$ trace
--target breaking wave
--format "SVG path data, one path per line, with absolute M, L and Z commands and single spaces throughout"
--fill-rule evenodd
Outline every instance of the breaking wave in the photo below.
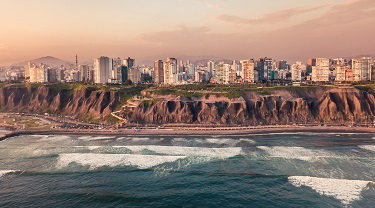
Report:
M 359 146 L 360 148 L 371 151 L 375 152 L 375 145 L 363 145 Z
M 18 172 L 20 171 L 16 170 L 0 170 L 0 177 L 2 177 L 6 175 L 6 174 Z
M 325 152 L 321 150 L 312 150 L 301 147 L 297 147 L 277 146 L 272 147 L 264 146 L 258 146 L 257 148 L 262 150 L 264 151 L 272 157 L 278 157 L 288 159 L 296 159 L 306 161 L 312 161 L 318 158 L 325 157 L 331 157 L 330 153 Z
M 106 140 L 115 139 L 115 136 L 81 136 L 77 138 L 80 140 L 92 141 L 99 140 Z
M 321 195 L 332 197 L 340 201 L 343 205 L 348 205 L 355 201 L 361 200 L 361 194 L 364 190 L 368 189 L 369 185 L 374 184 L 374 182 L 368 181 L 356 180 L 334 179 L 324 178 L 320 178 L 304 176 L 292 176 L 288 178 L 288 179 L 291 184 L 296 187 L 307 186 L 311 188 Z
M 83 166 L 90 166 L 90 169 L 94 169 L 107 166 L 109 167 L 124 166 L 135 166 L 141 169 L 146 169 L 150 168 L 166 163 L 174 162 L 178 160 L 187 157 L 185 156 L 169 156 L 147 155 L 121 154 L 93 154 L 87 153 L 89 154 L 79 153 L 75 153 L 71 154 L 60 154 L 57 162 L 56 167 L 60 169 L 69 166 L 69 164 L 74 163 L 80 164 Z
M 193 147 L 171 146 L 113 146 L 116 148 L 125 148 L 130 150 L 134 152 L 135 153 L 139 153 L 146 150 L 152 151 L 158 154 L 168 155 L 183 156 L 199 156 L 204 157 L 223 158 L 221 159 L 233 157 L 241 154 L 242 150 L 242 148 L 241 147 L 219 148 L 211 148 Z

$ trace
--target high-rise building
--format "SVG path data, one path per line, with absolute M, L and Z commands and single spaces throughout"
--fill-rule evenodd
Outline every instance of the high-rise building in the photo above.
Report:
M 214 75 L 213 71 L 214 73 L 214 67 L 215 63 L 212 61 L 208 61 L 207 64 L 207 71 L 209 72 L 209 76 L 213 77 Z
M 297 62 L 291 65 L 291 69 L 292 81 L 301 81 L 303 77 L 302 76 L 303 72 L 306 72 L 306 65 L 301 62 Z
M 30 77 L 29 82 L 32 83 L 44 83 L 48 82 L 48 70 L 46 66 L 42 64 L 41 64 L 38 66 L 37 66 L 34 64 L 29 64 L 29 71 Z
M 113 58 L 113 63 L 111 75 L 110 80 L 111 78 L 111 83 L 121 83 L 122 81 L 122 62 L 121 58 Z
M 254 60 L 250 59 L 252 60 L 243 60 L 241 61 L 242 71 L 243 77 L 242 77 L 244 82 L 250 83 L 254 83 L 258 81 L 258 77 L 254 76 L 257 75 L 257 74 L 255 70 L 255 64 Z
M 287 62 L 288 61 L 282 60 L 278 61 L 276 63 L 276 68 L 279 70 L 284 69 L 284 70 L 288 69 Z
M 223 63 L 225 62 L 220 62 L 222 63 L 217 64 L 215 68 L 216 69 L 215 78 L 217 83 L 222 84 L 228 84 L 229 82 L 229 74 L 231 71 L 231 65 L 227 64 Z
M 129 79 L 128 76 L 128 67 L 124 65 L 122 65 L 121 68 L 121 82 L 124 83 Z
M 317 82 L 326 82 L 330 81 L 330 60 L 327 58 L 317 58 L 316 60 L 316 64 L 312 66 L 312 75 L 311 80 Z
M 364 57 L 360 59 L 353 59 L 351 62 L 352 70 L 353 68 L 354 81 L 368 81 L 373 80 L 372 74 L 372 70 L 373 64 L 372 58 L 368 57 Z
M 105 84 L 109 82 L 110 82 L 111 78 L 113 65 L 112 60 L 111 58 L 105 57 L 101 57 L 94 60 L 94 72 L 95 78 L 94 82 L 98 84 Z
M 134 68 L 129 68 L 128 71 L 128 77 L 132 82 L 133 83 L 140 83 L 141 81 L 141 71 L 136 67 L 132 67 Z
M 333 59 L 331 63 L 333 65 L 331 66 L 334 72 L 335 76 L 335 81 L 341 82 L 343 81 L 347 81 L 347 73 L 349 69 L 349 67 L 345 59 L 341 58 L 336 58 L 338 59 Z
M 129 67 L 127 68 L 129 69 L 134 67 L 135 65 L 135 59 L 131 59 L 129 56 L 125 61 L 125 66 Z
M 154 63 L 154 75 L 155 73 L 154 81 L 156 84 L 160 84 L 164 83 L 164 70 L 163 61 L 161 60 L 156 60 Z
M 312 66 L 316 66 L 316 59 L 309 58 L 311 59 L 308 59 L 307 65 Z
M 91 71 L 90 66 L 86 65 L 81 65 L 80 68 L 80 74 L 81 76 L 80 81 L 85 82 L 89 82 L 93 81 L 92 78 L 92 69 Z
M 177 59 L 173 58 L 167 58 L 164 64 L 164 83 L 167 84 L 176 84 L 178 80 L 177 67 Z
M 260 80 L 269 80 L 271 78 L 270 74 L 273 68 L 273 63 L 272 58 L 268 58 L 267 57 L 263 58 L 260 58 L 256 63 L 256 68 L 258 72 L 259 81 Z
M 31 64 L 29 61 L 28 63 L 25 67 L 25 79 L 30 79 L 30 70 Z

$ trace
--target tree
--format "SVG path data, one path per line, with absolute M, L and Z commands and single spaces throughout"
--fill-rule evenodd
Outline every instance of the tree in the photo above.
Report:
M 125 85 L 132 85 L 134 83 L 132 81 L 128 79 L 128 80 L 125 81 Z

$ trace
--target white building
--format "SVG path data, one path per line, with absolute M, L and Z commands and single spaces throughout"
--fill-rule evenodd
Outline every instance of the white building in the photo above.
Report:
M 32 83 L 44 83 L 48 82 L 48 71 L 46 66 L 42 64 L 41 64 L 38 66 L 34 65 L 36 64 L 30 64 L 29 62 L 29 75 L 30 77 L 29 82 Z
M 353 68 L 354 81 L 368 81 L 373 80 L 372 75 L 372 67 L 373 63 L 372 58 L 368 57 L 364 57 L 360 59 L 353 59 L 351 62 L 352 70 Z
M 228 84 L 229 82 L 229 74 L 231 70 L 231 65 L 227 64 L 225 64 L 222 62 L 215 66 L 216 71 L 215 78 L 217 83 L 222 84 Z
M 317 58 L 316 61 L 316 66 L 312 66 L 312 75 L 311 80 L 317 82 L 328 82 L 330 79 L 330 60 L 327 58 Z
M 98 84 L 105 84 L 111 81 L 112 75 L 113 64 L 113 60 L 111 58 L 105 57 L 101 57 L 94 60 L 94 73 L 95 77 L 94 78 L 94 82 Z
M 247 83 L 254 83 L 258 81 L 258 74 L 256 70 L 255 69 L 255 64 L 254 60 L 243 60 L 241 61 L 242 75 L 243 81 Z
M 178 65 L 177 64 L 177 59 L 173 58 L 167 58 L 164 64 L 164 83 L 167 84 L 177 84 L 178 80 L 178 76 L 177 69 Z
M 332 59 L 332 67 L 334 70 L 335 77 L 335 81 L 341 82 L 344 81 L 348 81 L 346 80 L 347 76 L 347 72 L 349 69 L 349 65 L 348 67 L 346 60 L 342 58 Z
M 301 81 L 303 77 L 302 76 L 303 72 L 306 72 L 306 65 L 301 62 L 297 62 L 291 65 L 291 67 L 292 81 Z

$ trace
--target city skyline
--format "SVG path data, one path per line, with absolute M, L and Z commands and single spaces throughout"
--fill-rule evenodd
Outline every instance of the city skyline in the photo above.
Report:
M 375 0 L 319 0 L 315 2 L 290 0 L 282 1 L 206 0 L 121 1 L 117 0 L 103 1 L 72 0 L 62 1 L 37 0 L 33 1 L 17 0 L 0 0 L 3 10 L 0 14 L 0 18 L 4 20 L 0 32 L 0 65 L 8 65 L 42 56 L 54 56 L 69 61 L 73 61 L 73 54 L 79 54 L 81 61 L 91 60 L 104 54 L 113 57 L 130 55 L 141 61 L 152 61 L 156 59 L 171 56 L 179 57 L 185 56 L 201 58 L 210 57 L 233 59 L 247 59 L 267 56 L 292 61 L 304 61 L 311 57 L 343 57 L 375 53 L 373 36 L 375 29 L 371 26 L 375 21 Z

